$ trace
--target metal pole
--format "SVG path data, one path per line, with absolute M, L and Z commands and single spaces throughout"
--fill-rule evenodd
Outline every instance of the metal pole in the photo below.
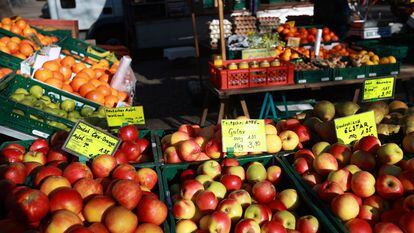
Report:
M 225 61 L 226 59 L 226 48 L 224 32 L 224 19 L 223 0 L 218 0 L 219 20 L 220 32 L 221 50 L 222 60 Z

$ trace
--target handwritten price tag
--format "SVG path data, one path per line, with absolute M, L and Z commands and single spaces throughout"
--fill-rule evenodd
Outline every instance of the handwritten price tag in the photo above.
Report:
M 222 120 L 221 125 L 222 134 L 223 152 L 263 152 L 267 150 L 264 120 L 250 120 Z
M 296 37 L 289 37 L 288 39 L 287 46 L 290 47 L 299 47 L 300 45 L 300 38 Z
M 393 77 L 384 77 L 386 78 L 367 79 L 364 83 L 363 98 L 361 99 L 365 102 L 374 101 L 393 98 L 394 94 L 395 84 L 395 78 Z
M 86 123 L 82 121 L 78 121 L 72 130 L 65 143 L 63 146 L 63 150 L 69 153 L 79 156 L 85 157 L 89 159 L 102 154 L 106 154 L 113 155 L 120 143 L 120 139 L 91 125 Z
M 362 137 L 371 135 L 377 137 L 377 130 L 375 121 L 374 112 L 372 111 L 367 112 L 350 116 L 336 119 L 334 121 L 336 134 L 338 141 L 345 144 L 349 144 L 354 141 L 362 138 Z
M 125 107 L 109 109 L 106 109 L 106 116 L 107 122 L 109 127 L 117 127 L 121 126 L 125 124 L 136 124 L 141 125 L 145 124 L 145 120 L 144 116 L 143 107 L 141 106 L 135 106 L 133 107 Z

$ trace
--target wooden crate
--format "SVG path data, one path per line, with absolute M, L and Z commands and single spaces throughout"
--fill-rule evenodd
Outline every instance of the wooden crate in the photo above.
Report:
M 46 31 L 53 30 L 70 30 L 72 33 L 72 37 L 74 38 L 78 38 L 79 36 L 79 32 L 78 21 L 76 20 L 63 20 L 43 19 L 39 18 L 33 19 L 26 19 L 28 18 L 24 19 L 28 24 L 42 29 Z

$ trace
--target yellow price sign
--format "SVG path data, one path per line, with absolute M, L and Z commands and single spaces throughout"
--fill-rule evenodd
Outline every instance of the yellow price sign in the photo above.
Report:
M 113 155 L 120 143 L 120 139 L 91 125 L 86 123 L 82 121 L 78 121 L 70 133 L 68 137 L 63 146 L 63 150 L 69 153 L 79 156 L 85 157 L 89 159 L 102 154 L 106 154 Z
M 223 152 L 264 152 L 267 150 L 264 120 L 258 120 L 249 119 L 245 120 L 222 120 L 221 124 L 222 136 L 222 148 Z
M 289 37 L 288 39 L 287 46 L 290 47 L 299 47 L 300 45 L 300 41 L 301 39 L 297 37 Z
M 276 56 L 276 52 L 275 49 L 268 49 L 262 48 L 264 49 L 246 49 L 242 51 L 242 59 L 246 59 L 261 58 L 271 58 Z
M 118 108 L 106 109 L 106 115 L 107 123 L 109 127 L 117 127 L 122 126 L 125 124 L 131 124 L 144 125 L 145 123 L 144 113 L 143 108 L 142 106 L 136 106 L 132 107 L 122 107 Z
M 393 77 L 383 77 L 385 78 L 366 79 L 364 82 L 363 94 L 362 101 L 366 102 L 380 100 L 393 98 L 394 94 L 395 86 L 395 78 Z
M 354 141 L 366 136 L 373 136 L 377 137 L 377 130 L 376 126 L 374 112 L 370 111 L 354 115 L 336 119 L 334 121 L 336 134 L 338 142 L 344 143 L 345 144 L 349 144 Z

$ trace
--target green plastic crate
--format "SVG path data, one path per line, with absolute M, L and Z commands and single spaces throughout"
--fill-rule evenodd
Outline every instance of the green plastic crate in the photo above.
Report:
M 0 67 L 11 68 L 9 69 L 16 70 L 20 70 L 20 64 L 23 60 L 19 58 L 14 56 L 0 51 Z
M 295 82 L 296 84 L 315 83 L 320 82 L 331 81 L 333 77 L 333 69 L 321 69 L 319 70 L 308 70 L 296 71 L 295 69 Z
M 238 158 L 240 165 L 245 167 L 248 163 L 256 161 L 262 163 L 266 167 L 273 165 L 279 165 L 282 169 L 282 181 L 276 186 L 277 192 L 288 188 L 292 188 L 296 189 L 301 200 L 301 207 L 294 211 L 296 213 L 300 216 L 311 214 L 315 216 L 318 220 L 320 225 L 320 232 L 330 232 L 332 233 L 339 232 L 318 207 L 312 203 L 311 199 L 307 196 L 305 191 L 302 186 L 298 183 L 286 169 L 279 159 L 270 155 L 259 158 Z M 169 224 L 171 232 L 175 232 L 175 225 L 176 221 L 171 211 L 172 207 L 172 203 L 170 189 L 172 182 L 179 180 L 181 172 L 187 169 L 192 168 L 196 169 L 197 168 L 195 164 L 178 164 L 176 165 L 166 165 L 161 167 L 161 174 L 163 181 L 163 186 L 165 193 L 166 202 L 169 209 Z
M 384 64 L 368 66 L 368 77 L 375 77 L 391 75 L 398 75 L 400 72 L 400 63 L 398 62 L 396 63 L 388 64 Z
M 406 44 L 396 41 L 384 40 L 363 40 L 365 41 L 360 41 L 355 44 L 375 53 L 376 54 L 380 57 L 393 56 L 398 60 L 403 60 L 412 56 L 409 51 L 413 52 L 414 48 L 414 46 L 410 46 L 408 43 Z
M 3 142 L 0 146 L 0 150 L 1 150 L 8 145 L 13 143 L 18 144 L 22 146 L 27 150 L 28 150 L 31 145 L 34 141 L 35 140 L 21 140 L 19 141 L 13 141 Z
M 60 42 L 62 40 L 63 40 L 68 37 L 71 37 L 72 33 L 70 30 L 57 30 L 59 29 L 53 30 L 45 30 L 37 27 L 31 26 L 33 28 L 38 32 L 43 35 L 50 36 L 54 36 L 58 38 Z
M 333 78 L 332 76 L 333 81 L 349 80 L 353 79 L 357 79 L 369 77 L 368 76 L 367 66 L 362 66 L 360 67 L 355 67 L 337 68 L 333 69 Z
M 8 98 L 14 93 L 16 89 L 21 88 L 28 90 L 31 86 L 36 85 L 41 86 L 44 90 L 44 94 L 49 96 L 54 103 L 59 103 L 67 99 L 71 99 L 75 101 L 76 105 L 75 110 L 79 110 L 85 106 L 91 107 L 92 109 L 96 109 L 100 107 L 100 105 L 83 98 L 74 95 L 43 83 L 29 78 L 25 78 L 17 75 L 10 77 L 3 81 L 0 86 L 0 96 L 4 97 L 3 101 L 14 103 L 15 108 L 21 109 L 35 115 L 41 116 L 45 119 L 47 119 L 59 122 L 69 127 L 73 127 L 75 123 L 67 119 L 52 115 L 35 108 L 23 105 L 24 104 L 16 103 Z
M 105 58 L 87 52 L 87 48 L 91 45 L 86 42 L 82 40 L 75 39 L 70 37 L 67 37 L 67 38 L 59 42 L 58 45 L 67 50 L 71 53 L 83 57 L 88 57 L 93 59 L 100 60 L 104 59 Z M 92 46 L 94 50 L 95 50 L 99 52 L 105 52 L 107 51 L 103 49 L 96 46 Z M 111 62 L 108 63 L 112 64 Z
M 0 37 L 6 36 L 11 37 L 17 37 L 23 40 L 23 39 L 27 39 L 25 38 L 24 37 L 11 32 L 2 28 L 0 28 Z

